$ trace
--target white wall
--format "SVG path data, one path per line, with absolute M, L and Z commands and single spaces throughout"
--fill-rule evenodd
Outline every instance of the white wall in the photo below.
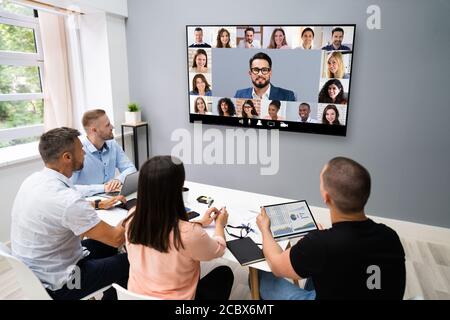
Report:
M 0 216 L 0 241 L 3 242 L 9 240 L 11 220 L 11 211 L 14 199 L 19 188 L 24 179 L 32 173 L 41 169 L 43 165 L 41 160 L 35 160 L 23 163 L 0 168 L 0 193 L 1 197 Z
M 177 129 L 183 128 L 193 132 L 193 127 L 188 118 L 188 91 L 185 25 L 202 24 L 322 24 L 356 23 L 356 29 L 347 138 L 287 132 L 280 132 L 280 170 L 276 176 L 262 176 L 258 165 L 186 165 L 187 180 L 294 199 L 307 199 L 311 205 L 324 206 L 319 191 L 319 175 L 323 165 L 334 156 L 345 156 L 352 158 L 366 166 L 372 175 L 372 191 L 367 208 L 368 214 L 450 228 L 448 201 L 450 193 L 450 128 L 448 121 L 450 114 L 447 84 L 450 71 L 447 55 L 450 49 L 450 41 L 443 41 L 434 46 L 427 44 L 434 39 L 448 39 L 450 24 L 448 17 L 448 1 L 379 0 L 375 2 L 381 9 L 382 30 L 367 29 L 367 9 L 374 1 L 341 0 L 337 6 L 334 0 L 280 0 L 275 6 L 271 0 L 231 1 L 211 0 L 202 4 L 200 9 L 189 1 L 175 0 L 133 0 L 128 3 L 129 14 L 127 29 L 131 98 L 140 102 L 144 107 L 144 116 L 153 124 L 152 146 L 155 154 L 169 154 L 177 143 L 170 140 L 171 134 Z M 226 127 L 205 125 L 203 129 L 216 128 L 224 135 Z

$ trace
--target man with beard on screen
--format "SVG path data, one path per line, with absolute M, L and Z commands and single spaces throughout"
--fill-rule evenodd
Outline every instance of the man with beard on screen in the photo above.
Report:
M 293 91 L 274 86 L 270 81 L 272 74 L 272 60 L 268 55 L 262 52 L 259 52 L 252 57 L 249 62 L 250 67 L 249 74 L 253 83 L 253 87 L 238 90 L 235 94 L 235 98 L 254 99 L 264 99 L 286 101 L 297 101 Z
M 98 193 L 119 191 L 127 175 L 136 172 L 136 168 L 126 155 L 121 147 L 114 139 L 113 130 L 114 128 L 104 110 L 98 109 L 86 111 L 82 119 L 82 123 L 86 133 L 86 137 L 79 137 L 85 151 L 84 168 L 73 173 L 71 180 L 77 190 L 85 196 L 90 196 Z M 115 178 L 116 167 L 121 173 Z

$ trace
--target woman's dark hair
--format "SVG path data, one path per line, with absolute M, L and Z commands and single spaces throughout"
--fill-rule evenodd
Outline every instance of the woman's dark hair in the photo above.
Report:
M 231 40 L 229 31 L 227 29 L 223 28 L 221 28 L 218 32 L 216 46 L 216 48 L 231 48 L 230 43 Z M 228 42 L 224 47 L 223 45 L 220 38 L 224 32 L 228 34 L 228 38 L 229 38 Z
M 340 81 L 336 79 L 331 79 L 326 82 L 323 86 L 319 93 L 319 103 L 330 103 L 341 104 L 345 104 L 348 102 L 347 101 L 344 96 L 344 89 Z M 336 97 L 335 101 L 332 100 L 328 93 L 328 89 L 330 85 L 334 85 L 333 84 L 337 86 L 338 87 L 340 91 L 338 95 Z
M 273 105 L 274 106 L 279 110 L 280 110 L 281 104 L 282 103 L 278 100 L 274 100 L 270 102 L 269 106 Z
M 230 116 L 234 116 L 236 113 L 234 104 L 231 99 L 227 98 L 221 98 L 218 102 L 218 106 L 217 104 L 219 114 L 220 116 L 224 116 L 224 114 L 221 107 L 221 104 L 224 103 L 228 105 L 228 112 Z
M 313 35 L 313 39 L 315 35 L 313 29 L 308 27 L 304 29 L 301 34 L 301 37 L 303 37 L 304 33 L 308 32 L 309 30 Z
M 193 89 L 192 91 L 197 94 L 199 93 L 196 83 L 196 81 L 199 77 L 205 84 L 205 92 L 211 91 L 210 86 L 206 78 L 203 74 L 196 74 L 193 79 Z
M 183 164 L 180 160 L 169 156 L 155 156 L 144 163 L 140 169 L 138 185 L 137 204 L 135 212 L 130 215 L 124 222 L 124 224 L 129 223 L 127 234 L 128 241 L 132 244 L 147 246 L 160 252 L 167 253 L 171 249 L 170 240 L 170 235 L 173 230 L 173 243 L 176 250 L 184 247 L 181 239 L 179 225 L 179 220 L 189 221 L 185 209 L 182 194 L 182 190 L 185 179 L 185 172 Z
M 249 118 L 244 110 L 244 106 L 246 105 L 250 105 L 251 107 L 251 114 L 254 116 L 258 116 L 256 109 L 252 100 L 247 100 L 243 103 L 242 108 L 242 117 L 245 118 Z
M 340 125 L 339 116 L 339 112 L 336 106 L 334 105 L 327 105 L 324 110 L 323 112 L 322 119 L 322 124 L 329 124 L 328 120 L 326 118 L 326 114 L 329 109 L 334 110 L 334 111 L 336 115 L 335 119 L 332 124 L 335 125 Z
M 206 58 L 206 62 L 205 66 L 207 69 L 208 65 L 208 57 L 206 51 L 203 49 L 198 49 L 196 52 L 196 53 L 193 58 L 193 61 L 192 68 L 197 68 L 196 58 L 200 55 L 204 55 Z

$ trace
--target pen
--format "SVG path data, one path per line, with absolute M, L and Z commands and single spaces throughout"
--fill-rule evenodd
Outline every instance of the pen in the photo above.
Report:
M 210 208 L 212 204 L 214 201 L 215 200 L 211 199 L 208 204 L 208 208 Z

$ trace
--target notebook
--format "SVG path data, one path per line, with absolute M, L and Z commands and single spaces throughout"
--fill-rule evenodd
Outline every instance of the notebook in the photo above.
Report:
M 249 237 L 245 237 L 245 238 L 227 241 L 227 246 L 234 256 L 242 266 L 244 266 L 265 260 L 263 252 L 253 240 Z

